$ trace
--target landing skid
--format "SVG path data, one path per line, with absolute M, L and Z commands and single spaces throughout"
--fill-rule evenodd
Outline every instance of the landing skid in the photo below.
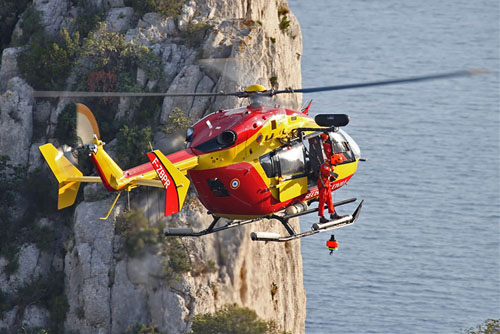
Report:
M 348 215 L 336 220 L 330 220 L 325 223 L 316 223 L 312 225 L 312 230 L 297 234 L 296 234 L 288 223 L 288 219 L 305 214 L 317 211 L 318 209 L 307 210 L 311 212 L 304 212 L 300 214 L 292 215 L 293 217 L 289 216 L 279 217 L 282 219 L 275 218 L 281 221 L 289 233 L 289 236 L 280 236 L 279 234 L 270 232 L 252 232 L 251 235 L 252 240 L 257 241 L 266 241 L 285 242 L 327 231 L 347 226 L 353 224 L 357 219 L 360 213 L 364 200 L 362 200 L 352 215 Z M 333 204 L 335 206 L 350 203 L 357 199 L 351 199 Z
M 288 236 L 281 236 L 277 233 L 267 232 L 251 232 L 251 238 L 255 241 L 267 241 L 284 242 L 327 231 L 343 227 L 354 223 L 358 218 L 363 202 L 362 200 L 352 215 L 348 215 L 339 219 L 329 221 L 325 223 L 317 223 L 313 224 L 312 230 L 297 234 L 289 223 L 290 219 L 312 213 L 317 211 L 318 207 L 295 214 L 282 216 L 272 214 L 269 218 L 275 219 L 281 222 L 289 234 Z M 195 231 L 191 228 L 165 228 L 163 233 L 167 236 L 182 236 L 197 237 L 245 225 L 262 219 L 262 218 L 240 221 L 230 221 L 226 224 L 222 226 L 216 226 L 221 217 L 214 217 L 213 221 L 208 228 L 200 231 Z M 334 203 L 335 207 L 354 202 L 357 198 L 352 198 Z

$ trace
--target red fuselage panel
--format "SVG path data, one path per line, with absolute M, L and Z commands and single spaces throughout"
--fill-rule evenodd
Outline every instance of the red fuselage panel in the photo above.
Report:
M 190 170 L 188 173 L 197 190 L 200 199 L 204 206 L 211 212 L 232 215 L 266 215 L 279 210 L 285 206 L 272 197 L 270 192 L 259 174 L 251 164 L 244 162 L 224 167 L 207 170 Z M 209 180 L 216 180 L 220 181 L 227 192 L 226 196 L 221 196 L 220 192 L 214 192 L 209 185 Z

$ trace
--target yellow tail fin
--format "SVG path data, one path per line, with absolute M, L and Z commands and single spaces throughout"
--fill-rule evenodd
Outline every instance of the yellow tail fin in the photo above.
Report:
M 166 216 L 179 212 L 181 210 L 188 191 L 190 183 L 189 179 L 184 176 L 182 172 L 173 165 L 159 150 L 155 150 L 155 151 L 148 153 L 148 157 L 160 180 L 163 184 L 166 190 L 165 215 Z
M 46 144 L 39 147 L 39 149 L 44 157 L 55 176 L 59 184 L 58 201 L 58 209 L 62 209 L 74 204 L 80 185 L 80 181 L 78 181 L 83 175 L 68 159 L 64 157 L 63 153 L 59 151 L 51 144 Z

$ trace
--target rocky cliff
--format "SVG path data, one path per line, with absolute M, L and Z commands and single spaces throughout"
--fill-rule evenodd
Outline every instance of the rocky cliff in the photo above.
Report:
M 60 128 L 66 106 L 76 99 L 34 100 L 32 89 L 46 89 L 45 83 L 57 81 L 39 74 L 43 81 L 39 84 L 19 62 L 30 41 L 28 20 L 36 14 L 45 36 L 57 36 L 61 29 L 71 32 L 64 42 L 70 56 L 70 41 L 87 47 L 87 51 L 78 55 L 77 65 L 68 66 L 59 87 L 74 89 L 81 86 L 84 69 L 109 75 L 106 84 L 112 85 L 109 62 L 102 73 L 95 70 L 97 54 L 89 46 L 91 38 L 78 41 L 73 33 L 87 10 L 107 25 L 94 24 L 95 35 L 89 30 L 88 36 L 111 36 L 114 40 L 122 38 L 128 51 L 138 47 L 149 55 L 133 69 L 133 86 L 142 90 L 166 90 L 170 92 L 203 92 L 234 91 L 256 83 L 266 86 L 297 87 L 301 84 L 300 58 L 302 49 L 300 28 L 285 0 L 264 1 L 236 0 L 229 1 L 207 0 L 180 3 L 177 12 L 149 12 L 136 1 L 106 0 L 71 1 L 67 0 L 47 1 L 35 0 L 18 22 L 13 33 L 13 47 L 4 49 L 0 74 L 0 155 L 10 157 L 0 167 L 0 176 L 5 182 L 5 205 L 1 218 L 7 232 L 1 240 L 0 273 L 0 331 L 14 332 L 26 328 L 50 328 L 55 332 L 106 333 L 123 333 L 138 324 L 153 325 L 162 333 L 187 333 L 194 314 L 212 312 L 225 305 L 234 303 L 251 308 L 263 319 L 275 321 L 281 330 L 303 334 L 305 319 L 305 295 L 302 279 L 302 263 L 299 242 L 275 243 L 253 243 L 248 236 L 252 230 L 283 231 L 277 223 L 264 220 L 254 224 L 197 239 L 165 240 L 156 233 L 163 226 L 193 226 L 196 230 L 205 227 L 212 221 L 194 195 L 190 195 L 182 212 L 169 218 L 162 217 L 163 193 L 151 190 L 133 191 L 131 202 L 133 217 L 128 210 L 127 200 L 120 200 L 108 221 L 99 220 L 109 209 L 112 198 L 96 185 L 87 186 L 76 208 L 55 212 L 47 207 L 56 205 L 56 200 L 45 192 L 44 185 L 55 186 L 47 169 L 38 152 L 38 145 L 47 142 L 62 145 Z M 178 133 L 162 131 L 172 120 L 173 109 L 179 108 L 188 119 L 196 119 L 221 108 L 231 108 L 246 103 L 231 97 L 191 98 L 164 98 L 155 105 L 157 113 L 138 118 L 147 102 L 124 98 L 105 105 L 115 108 L 107 128 L 112 129 L 113 123 L 147 125 L 155 146 L 167 152 L 179 147 Z M 299 108 L 299 97 L 289 95 L 276 102 L 288 107 Z M 119 151 L 115 133 L 107 133 L 112 151 Z M 145 223 L 138 228 L 141 239 L 126 229 L 140 221 Z M 145 60 L 153 59 L 154 69 Z

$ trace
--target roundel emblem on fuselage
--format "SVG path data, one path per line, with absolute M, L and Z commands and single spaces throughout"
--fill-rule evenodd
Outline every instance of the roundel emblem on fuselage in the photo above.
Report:
M 234 178 L 233 180 L 232 178 L 230 185 L 231 189 L 235 190 L 235 189 L 239 188 L 240 184 L 240 182 L 238 178 Z

